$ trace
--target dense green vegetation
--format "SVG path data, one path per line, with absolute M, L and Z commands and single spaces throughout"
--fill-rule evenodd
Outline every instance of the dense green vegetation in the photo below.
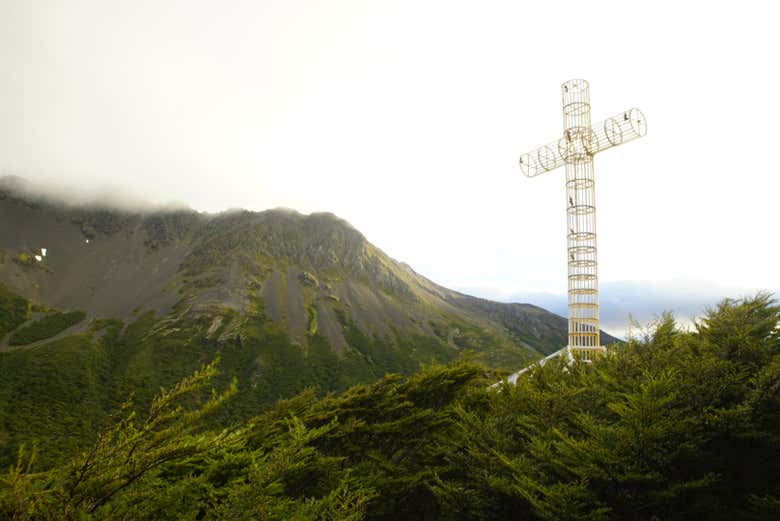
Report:
M 29 303 L 23 298 L 8 290 L 5 286 L 0 283 L 0 340 L 9 332 L 13 330 L 27 320 L 29 309 Z
M 14 460 L 20 444 L 35 442 L 42 456 L 41 462 L 45 465 L 66 459 L 85 447 L 98 431 L 104 427 L 108 412 L 117 409 L 118 403 L 108 401 L 110 394 L 103 392 L 109 381 L 109 356 L 101 344 L 93 344 L 88 335 L 76 335 L 52 342 L 43 349 L 24 349 L 8 353 L 0 353 L 0 454 L 3 467 Z
M 371 384 L 354 386 L 341 393 L 323 395 L 309 389 L 241 421 L 244 406 L 235 405 L 252 396 L 242 389 L 241 359 L 223 348 L 221 362 L 203 366 L 141 407 L 126 402 L 82 450 L 50 468 L 37 464 L 30 445 L 19 453 L 17 464 L 0 477 L 0 519 L 51 519 L 508 520 L 768 520 L 780 518 L 780 310 L 766 294 L 744 300 L 721 302 L 690 332 L 680 331 L 670 316 L 663 317 L 650 335 L 613 349 L 609 355 L 590 364 L 551 362 L 522 377 L 516 386 L 487 387 L 495 377 L 480 366 L 468 362 L 428 367 L 410 378 L 388 375 Z M 161 375 L 144 382 L 131 379 L 156 364 L 159 356 L 184 356 L 131 348 L 146 316 L 123 333 L 109 323 L 104 337 L 131 349 L 125 360 L 115 360 L 97 345 L 93 356 L 94 378 L 99 379 L 103 369 L 128 363 L 127 376 L 117 393 L 156 387 Z M 264 328 L 254 339 L 267 345 L 282 341 Z M 319 353 L 324 373 L 342 361 Z M 242 353 L 251 357 L 252 350 L 245 341 Z M 206 393 L 209 382 L 221 391 Z M 191 350 L 212 355 L 200 346 Z
M 394 343 L 365 334 L 344 315 L 344 331 L 352 347 L 339 356 L 321 333 L 309 334 L 305 346 L 294 343 L 283 329 L 265 319 L 261 314 L 244 316 L 227 309 L 214 311 L 222 314 L 221 325 L 210 334 L 214 314 L 196 315 L 186 313 L 187 305 L 181 305 L 169 317 L 157 317 L 151 312 L 141 314 L 127 326 L 119 320 L 95 320 L 84 334 L 71 336 L 30 349 L 20 349 L 0 354 L 0 469 L 13 462 L 20 445 L 38 443 L 36 470 L 62 463 L 69 454 L 87 447 L 111 413 L 132 393 L 138 413 L 147 408 L 160 388 L 170 386 L 217 356 L 221 357 L 221 374 L 215 377 L 215 385 L 227 385 L 233 377 L 238 379 L 238 395 L 211 418 L 212 424 L 222 426 L 244 421 L 271 407 L 278 399 L 292 397 L 308 388 L 341 392 L 357 384 L 374 382 L 388 373 L 412 374 L 420 369 L 419 360 L 453 361 L 459 353 L 433 338 L 397 334 Z
M 26 345 L 34 342 L 51 338 L 85 319 L 86 315 L 83 311 L 73 311 L 69 312 L 59 312 L 48 315 L 14 332 L 9 339 L 9 345 Z

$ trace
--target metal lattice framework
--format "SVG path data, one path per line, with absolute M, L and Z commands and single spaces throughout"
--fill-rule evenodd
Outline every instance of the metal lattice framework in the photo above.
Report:
M 562 97 L 564 132 L 562 138 L 520 157 L 519 163 L 524 174 L 530 178 L 565 165 L 566 180 L 568 279 L 568 343 L 569 355 L 587 360 L 604 349 L 600 344 L 598 289 L 598 276 L 593 159 L 595 154 L 645 135 L 646 131 L 646 121 L 640 110 L 633 108 L 591 126 L 590 113 L 589 84 L 584 79 L 569 80 L 562 85 Z

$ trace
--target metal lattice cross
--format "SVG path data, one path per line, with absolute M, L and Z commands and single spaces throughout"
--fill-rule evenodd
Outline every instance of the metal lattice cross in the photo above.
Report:
M 521 157 L 520 166 L 526 176 L 533 177 L 565 165 L 566 181 L 568 280 L 568 355 L 589 361 L 593 355 L 603 351 L 600 341 L 594 173 L 593 168 L 593 156 L 597 153 L 645 135 L 646 131 L 646 121 L 640 110 L 634 108 L 591 126 L 590 113 L 589 86 L 586 80 L 576 79 L 562 84 L 562 96 L 564 131 L 563 137 Z

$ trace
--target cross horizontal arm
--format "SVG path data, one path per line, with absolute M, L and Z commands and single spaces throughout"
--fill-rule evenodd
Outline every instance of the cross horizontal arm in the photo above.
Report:
M 567 135 L 520 157 L 519 163 L 522 171 L 528 177 L 533 177 L 555 169 L 566 164 L 567 158 L 572 158 L 579 149 L 591 156 L 608 149 L 646 135 L 646 121 L 640 110 L 635 107 L 596 124 L 585 131 Z

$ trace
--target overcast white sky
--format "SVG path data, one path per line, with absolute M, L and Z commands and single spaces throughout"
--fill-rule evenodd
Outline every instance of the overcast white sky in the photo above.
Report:
M 682 287 L 779 288 L 777 213 L 780 189 L 777 124 L 780 120 L 777 15 L 772 2 L 735 2 L 392 1 L 66 1 L 0 0 L 0 172 L 40 181 L 59 180 L 90 193 L 107 187 L 156 202 L 182 201 L 199 210 L 294 208 L 302 212 L 331 211 L 350 221 L 378 246 L 437 282 L 492 298 L 506 298 L 531 292 L 565 293 L 565 183 L 562 170 L 529 180 L 518 170 L 517 157 L 561 134 L 560 83 L 579 76 L 590 81 L 593 122 L 636 105 L 648 117 L 648 136 L 596 156 L 600 277 L 603 282 L 641 281 Z

